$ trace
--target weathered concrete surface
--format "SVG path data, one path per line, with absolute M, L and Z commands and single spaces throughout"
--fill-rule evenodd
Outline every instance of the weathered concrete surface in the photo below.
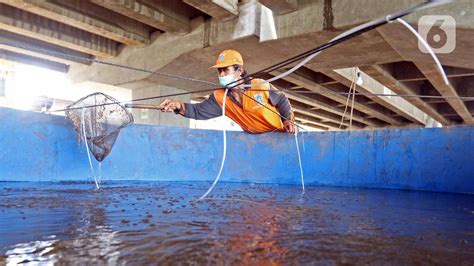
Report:
M 252 73 L 297 54 L 314 48 L 325 43 L 343 31 L 365 22 L 382 17 L 389 13 L 419 4 L 421 0 L 385 1 L 375 0 L 335 0 L 329 1 L 299 0 L 293 12 L 278 15 L 254 0 L 240 1 L 237 8 L 235 0 L 212 0 L 201 2 L 201 9 L 196 1 L 181 2 L 142 0 L 127 1 L 93 0 L 102 7 L 87 2 L 68 0 L 61 4 L 56 0 L 52 0 L 45 4 L 35 0 L 0 0 L 6 3 L 31 3 L 48 11 L 48 15 L 57 19 L 58 12 L 51 14 L 53 10 L 62 10 L 67 7 L 84 14 L 84 18 L 93 17 L 93 13 L 104 13 L 104 24 L 98 27 L 120 34 L 117 28 L 124 28 L 124 36 L 129 32 L 150 40 L 151 44 L 145 48 L 122 47 L 116 51 L 121 53 L 106 62 L 152 71 L 162 71 L 212 82 L 216 82 L 216 72 L 208 70 L 221 50 L 232 48 L 242 52 L 247 70 Z M 357 67 L 397 67 L 414 62 L 414 72 L 427 77 L 411 84 L 403 84 L 403 90 L 410 90 L 416 93 L 441 94 L 445 96 L 461 96 L 468 86 L 472 74 L 455 77 L 452 87 L 443 88 L 429 71 L 419 71 L 424 64 L 432 64 L 432 59 L 419 51 L 416 38 L 398 23 L 394 22 L 328 49 L 305 66 L 316 75 L 323 76 L 326 80 L 324 85 L 337 92 L 346 91 L 347 83 L 332 79 L 326 75 L 336 69 Z M 409 15 L 405 19 L 415 27 L 422 15 L 449 15 L 456 19 L 456 49 L 451 54 L 438 54 L 443 65 L 456 69 L 473 69 L 473 54 L 474 24 L 473 18 L 474 2 L 467 0 L 461 1 Z M 145 72 L 97 64 L 83 66 L 72 63 L 70 77 L 77 81 L 92 81 L 131 88 L 141 87 L 143 83 L 153 83 L 189 91 L 208 89 L 208 85 L 162 77 Z M 414 116 L 384 100 L 374 101 L 367 97 L 358 97 L 362 106 L 356 108 L 359 122 L 376 127 L 422 125 L 424 120 L 418 115 Z M 430 116 L 446 125 L 456 123 L 473 123 L 472 113 L 473 103 L 460 100 L 439 101 L 420 99 L 408 101 Z M 306 95 L 336 109 L 343 109 L 343 96 Z M 237 17 L 227 21 L 218 20 L 208 9 L 211 19 L 197 9 L 206 11 L 204 5 L 211 9 L 220 6 Z M 129 20 L 146 24 L 132 26 L 129 21 L 120 25 L 111 22 L 111 10 L 125 10 Z M 15 18 L 7 26 L 24 30 L 24 24 L 14 25 L 27 19 Z M 267 5 L 285 3 L 293 5 L 293 0 L 264 1 Z M 304 90 L 309 89 L 289 81 L 287 87 L 299 87 Z M 307 100 L 299 96 L 293 98 L 300 103 Z M 125 16 L 121 15 L 116 19 L 122 21 Z M 45 38 L 53 43 L 57 39 Z M 3 17 L 13 17 L 10 13 Z M 94 24 L 93 20 L 84 22 Z M 59 9 L 55 5 L 65 6 Z M 369 92 L 375 89 L 367 88 Z M 331 113 L 341 113 L 337 110 Z M 162 33 L 159 29 L 167 31 Z
M 262 13 L 260 4 L 250 1 L 240 6 L 239 19 L 226 22 L 220 22 L 213 20 L 207 23 L 196 20 L 192 32 L 185 36 L 179 37 L 164 34 L 158 37 L 151 46 L 140 49 L 126 48 L 119 57 L 112 59 L 112 62 L 125 64 L 140 60 L 149 62 L 148 58 L 161 58 L 155 62 L 147 64 L 149 70 L 170 70 L 180 69 L 179 73 L 185 76 L 200 76 L 201 66 L 210 66 L 215 60 L 216 55 L 223 49 L 232 48 L 239 49 L 244 55 L 244 59 L 250 71 L 255 71 L 280 61 L 283 59 L 315 47 L 327 41 L 335 36 L 338 32 L 324 31 L 324 3 L 305 0 L 298 3 L 298 10 L 285 15 L 273 17 L 273 26 L 268 20 L 262 25 Z M 400 60 L 400 56 L 395 52 L 378 36 L 369 35 L 364 40 L 360 39 L 341 45 L 341 50 L 348 47 L 357 49 L 349 49 L 347 54 L 341 54 L 340 50 L 334 53 L 329 51 L 322 54 L 316 61 L 324 64 L 314 66 L 330 68 L 335 62 L 338 68 L 346 67 L 353 63 L 355 58 L 363 59 L 369 62 L 388 62 Z M 115 85 L 131 81 L 120 82 L 123 78 L 122 71 L 110 69 L 109 74 L 105 75 L 92 76 L 89 71 L 82 71 L 73 69 L 70 76 L 77 80 L 92 78 L 100 82 L 109 83 L 112 79 Z M 173 56 L 169 56 L 165 53 L 157 55 L 152 47 L 159 47 L 160 51 L 169 51 Z M 271 29 L 275 31 L 277 39 L 268 38 L 266 32 Z M 144 75 L 139 73 L 128 75 L 132 79 L 131 75 L 136 76 L 135 80 L 140 80 Z M 366 48 L 380 53 L 367 55 Z M 340 24 L 339 28 L 348 27 L 355 24 L 351 22 L 344 25 Z M 182 68 L 187 65 L 197 66 L 188 70 Z M 108 66 L 97 66 L 92 73 Z M 213 75 L 207 75 L 207 80 L 214 80 Z M 145 65 L 143 62 L 133 65 L 139 67 Z M 200 58 L 203 62 L 197 62 L 195 58 Z M 260 39 L 259 35 L 263 35 L 266 39 Z M 175 39 L 180 41 L 181 45 L 176 43 Z M 354 18 L 359 15 L 353 13 Z M 140 58 L 134 60 L 129 57 Z M 107 77 L 113 75 L 114 79 Z M 187 57 L 179 57 L 180 54 Z M 339 55 L 336 59 L 333 55 Z
M 90 33 L 82 31 L 70 26 L 63 25 L 56 21 L 51 21 L 43 17 L 28 13 L 22 10 L 16 9 L 4 4 L 0 3 L 0 29 L 3 30 L 24 35 L 39 40 L 46 40 L 46 42 L 93 55 L 102 58 L 109 58 L 117 55 L 117 47 L 118 43 L 109 39 L 99 36 L 94 36 Z
M 107 0 L 91 0 L 93 3 L 114 11 L 139 21 L 145 24 L 164 31 L 172 32 L 178 34 L 187 34 L 190 30 L 190 23 L 189 18 L 175 11 L 178 9 L 186 7 L 179 1 L 168 1 L 168 4 L 176 5 L 174 9 L 162 4 L 156 7 L 154 2 L 145 0 L 141 1 L 133 0 L 117 0 L 113 1 Z
M 85 64 L 90 64 L 90 61 L 86 61 L 93 58 L 88 54 L 65 48 L 57 45 L 45 43 L 41 41 L 6 31 L 0 29 L 0 49 L 11 51 L 51 61 L 66 64 L 72 64 L 76 63 Z M 78 58 L 87 59 L 85 60 L 78 60 Z
M 298 4 L 299 3 L 295 0 L 259 0 L 260 3 L 270 9 L 274 13 L 281 15 L 292 12 L 297 10 Z
M 203 19 L 196 19 L 192 24 L 192 32 L 184 36 L 178 36 L 168 33 L 160 34 L 154 43 L 144 48 L 127 47 L 116 57 L 109 60 L 107 62 L 129 66 L 153 71 L 161 68 L 165 65 L 185 52 L 197 49 L 202 47 L 202 41 L 205 25 Z M 150 76 L 149 73 L 120 68 L 94 63 L 90 67 L 84 68 L 80 66 L 75 66 L 70 73 L 71 79 L 78 82 L 88 80 L 114 85 L 118 85 L 144 79 Z
M 182 0 L 187 4 L 192 6 L 200 10 L 214 18 L 220 21 L 225 21 L 237 18 L 239 14 L 238 5 L 238 0 Z
M 122 64 L 132 64 L 136 67 L 148 66 L 148 70 L 161 70 L 193 77 L 199 77 L 211 81 L 216 77 L 211 74 L 202 74 L 203 68 L 211 65 L 214 61 L 216 56 L 222 49 L 233 48 L 240 49 L 250 72 L 258 70 L 291 56 L 310 49 L 322 44 L 337 35 L 336 29 L 345 29 L 360 23 L 420 2 L 421 1 L 406 1 L 402 4 L 382 1 L 366 1 L 360 4 L 352 1 L 333 1 L 332 10 L 333 23 L 329 25 L 330 15 L 324 5 L 323 1 L 305 1 L 298 2 L 298 10 L 285 15 L 273 17 L 273 25 L 269 25 L 269 21 L 261 17 L 266 15 L 259 4 L 251 1 L 240 6 L 240 14 L 237 20 L 222 22 L 212 20 L 207 23 L 195 20 L 192 32 L 186 36 L 178 37 L 165 34 L 159 36 L 151 46 L 141 49 L 126 48 L 120 56 L 110 61 Z M 314 62 L 309 62 L 308 67 L 317 70 L 350 67 L 357 65 L 379 64 L 400 61 L 401 57 L 376 31 L 372 31 L 322 53 Z M 124 80 L 123 71 L 105 66 L 98 66 L 85 72 L 73 67 L 71 77 L 76 80 L 91 79 L 101 82 L 117 85 L 135 80 L 141 80 L 148 75 L 141 73 L 127 72 L 128 80 Z M 446 8 L 430 13 L 449 11 L 447 14 L 457 15 L 459 11 Z M 104 75 L 90 75 L 104 68 L 110 70 Z M 403 37 L 413 43 L 416 49 L 416 38 L 412 37 L 406 38 L 408 34 L 404 33 Z M 414 23 L 420 16 L 410 16 L 407 20 Z M 461 25 L 467 25 L 468 21 L 461 19 Z M 469 8 L 464 1 L 461 6 Z M 425 60 L 431 60 L 422 54 Z M 183 88 L 179 83 L 175 86 Z M 159 50 L 165 53 L 155 53 Z M 274 34 L 267 33 L 274 30 Z M 248 41 L 254 37 L 255 41 Z M 464 13 L 463 18 L 468 15 Z M 196 67 L 186 67 L 191 65 Z
M 0 3 L 8 4 L 19 8 L 26 11 L 76 28 L 109 38 L 116 41 L 130 45 L 136 45 L 141 46 L 149 44 L 149 38 L 121 28 L 112 24 L 108 23 L 74 10 L 66 8 L 44 0 L 1 0 Z

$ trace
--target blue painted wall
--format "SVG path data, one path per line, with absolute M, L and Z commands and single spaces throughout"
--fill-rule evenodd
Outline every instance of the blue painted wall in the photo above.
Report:
M 474 193 L 474 126 L 465 126 L 436 129 L 408 129 L 342 132 L 316 132 L 299 134 L 306 184 L 320 185 L 409 189 L 464 193 Z M 102 179 L 108 180 L 212 181 L 217 173 L 222 155 L 222 133 L 218 131 L 199 130 L 154 126 L 134 125 L 122 130 L 110 155 L 102 164 Z M 91 180 L 92 176 L 84 146 L 79 144 L 74 130 L 64 117 L 0 108 L 0 181 L 32 181 Z M 241 132 L 228 132 L 228 153 L 222 181 L 300 184 L 299 168 L 294 137 L 283 133 L 273 133 L 258 135 L 251 135 Z

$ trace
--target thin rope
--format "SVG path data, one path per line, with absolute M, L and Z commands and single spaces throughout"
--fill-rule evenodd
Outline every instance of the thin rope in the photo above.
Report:
M 227 145 L 226 140 L 226 131 L 224 127 L 223 129 L 223 156 L 221 161 L 221 165 L 218 174 L 214 180 L 214 181 L 210 187 L 198 200 L 199 201 L 205 199 L 207 195 L 211 192 L 217 183 L 221 176 L 224 165 L 225 164 L 226 156 Z M 304 192 L 305 188 L 304 183 L 304 178 L 302 165 L 298 142 L 297 137 L 298 130 L 296 130 L 295 137 L 297 151 L 299 163 L 301 179 L 303 192 Z M 223 94 L 222 116 L 225 117 L 225 109 L 227 97 L 228 89 L 225 89 L 224 96 Z M 242 94 L 253 100 L 274 113 L 278 114 L 280 117 L 284 117 L 282 115 L 272 110 L 253 98 L 244 93 Z M 293 121 L 290 121 L 297 127 L 301 127 L 298 125 Z
M 453 0 L 429 0 L 409 8 L 399 11 L 396 13 L 387 15 L 384 17 L 377 20 L 360 25 L 355 28 L 358 32 L 354 32 L 352 33 L 346 32 L 346 36 L 341 36 L 340 39 L 334 40 L 321 46 L 300 54 L 293 57 L 287 60 L 269 67 L 256 73 L 267 73 L 277 69 L 283 67 L 282 64 L 290 64 L 300 60 L 307 56 L 319 51 L 326 49 L 346 40 L 385 24 L 390 23 L 396 19 L 407 15 L 414 12 L 430 8 L 447 4 L 453 2 Z
M 438 58 L 435 54 L 431 47 L 421 35 L 409 24 L 402 19 L 398 17 L 397 21 L 403 25 L 412 32 L 423 45 L 427 50 L 435 62 L 442 77 L 445 83 L 445 84 L 449 86 L 449 81 L 443 68 Z
M 397 12 L 398 13 L 390 14 L 382 18 L 365 23 L 342 33 L 331 40 L 331 41 L 316 48 L 281 62 L 252 74 L 251 76 L 255 76 L 273 71 L 300 60 L 304 60 L 289 70 L 273 78 L 255 84 L 245 85 L 245 87 L 251 87 L 256 86 L 279 79 L 290 74 L 315 57 L 322 51 L 333 46 L 362 34 L 366 32 L 391 22 L 396 19 L 417 11 L 436 6 L 443 5 L 453 1 L 451 0 L 431 0 Z M 232 85 L 239 84 L 243 78 L 229 84 Z
M 414 97 L 426 99 L 440 99 L 444 100 L 449 99 L 458 99 L 464 101 L 474 101 L 474 97 L 464 96 L 442 96 L 432 95 L 410 94 L 397 94 L 375 93 L 371 93 L 355 92 L 354 95 L 364 96 L 371 97 L 369 96 L 378 97 L 393 97 L 410 98 Z M 74 110 L 84 108 L 90 108 L 99 106 L 103 106 L 115 104 L 133 103 L 134 102 L 153 99 L 164 98 L 195 93 L 196 92 L 185 92 L 183 93 L 178 93 L 151 97 L 136 99 L 132 101 L 124 101 L 112 103 L 108 103 L 95 105 L 89 105 L 82 107 L 77 107 L 67 108 L 49 111 L 50 112 L 57 112 L 69 110 Z M 293 90 L 280 88 L 281 91 L 285 92 L 285 91 L 302 94 L 309 94 L 332 95 L 334 94 L 339 95 L 347 95 L 349 96 L 353 93 L 347 92 L 325 91 L 314 92 L 316 91 L 309 91 Z M 264 105 L 262 105 L 270 111 L 275 113 L 281 117 L 281 118 L 288 119 L 280 114 L 275 112 Z M 250 89 L 244 91 L 266 91 L 268 90 Z M 256 100 L 246 94 L 242 94 L 245 96 L 254 101 Z M 295 123 L 294 123 L 297 127 L 302 128 L 302 127 Z M 213 91 L 216 89 L 208 89 L 207 91 Z M 262 104 L 260 102 L 256 101 L 258 104 Z
M 350 98 L 350 94 L 348 94 L 348 98 L 347 96 L 346 101 L 344 111 L 341 117 L 341 120 L 339 125 L 339 129 L 341 129 L 342 128 L 345 116 L 345 114 L 346 114 L 349 103 Z M 350 93 L 352 89 L 352 85 L 349 89 L 349 93 Z
M 239 81 L 235 81 L 234 87 L 227 87 L 224 94 L 223 99 L 222 115 L 225 116 L 225 106 L 227 93 L 229 89 L 239 86 L 248 87 L 258 86 L 281 78 L 292 73 L 312 59 L 324 50 L 363 33 L 370 30 L 385 24 L 393 20 L 418 10 L 426 8 L 446 1 L 432 1 L 423 3 L 411 8 L 403 10 L 394 15 L 389 15 L 382 19 L 369 22 L 354 28 L 339 35 L 324 45 L 277 64 L 254 74 L 254 76 L 259 73 L 269 72 L 273 69 L 277 69 L 303 59 L 299 64 L 287 71 L 271 79 L 248 85 L 241 85 Z M 157 71 L 152 71 L 93 59 L 85 58 L 62 54 L 62 56 L 83 60 L 126 69 L 160 75 L 173 78 L 213 85 L 216 85 L 216 83 Z M 223 128 L 223 156 L 218 174 L 213 183 L 206 193 L 200 197 L 200 200 L 204 199 L 212 190 L 217 183 L 221 176 L 226 156 L 226 130 Z M 86 136 L 84 121 L 84 109 L 83 109 L 82 116 L 84 138 L 91 168 L 93 170 L 88 146 Z M 303 189 L 304 191 L 304 181 L 298 142 L 296 132 L 295 138 L 298 154 Z M 350 128 L 352 128 L 352 121 L 353 107 L 355 99 L 355 88 L 354 86 L 351 111 Z M 281 114 L 275 112 L 263 104 L 257 101 L 244 93 L 244 95 L 258 103 L 262 106 L 284 118 Z M 164 96 L 148 97 L 147 100 L 152 99 L 163 98 Z M 48 51 L 46 54 L 55 54 L 55 52 Z M 96 187 L 99 188 L 95 175 Z M 296 126 L 299 126 L 293 121 L 291 122 Z M 179 94 L 182 95 L 195 92 Z M 26 49 L 31 51 L 31 47 Z M 72 110 L 72 108 L 62 110 Z M 251 80 L 256 78 L 251 77 Z M 140 101 L 145 99 L 135 100 Z M 108 104 L 101 104 L 103 106 Z M 87 108 L 83 106 L 82 108 Z
M 251 76 L 255 76 L 262 73 L 267 73 L 300 60 L 306 57 L 306 60 L 310 60 L 320 52 L 336 45 L 351 38 L 353 38 L 363 33 L 392 21 L 398 18 L 414 12 L 420 10 L 452 2 L 449 0 L 432 0 L 398 12 L 397 13 L 388 15 L 383 18 L 366 23 L 358 26 L 339 35 L 328 43 L 289 59 L 283 61 L 267 68 L 250 75 Z M 177 75 L 158 71 L 154 71 L 111 63 L 94 59 L 79 57 L 57 52 L 46 51 L 46 53 L 55 54 L 59 54 L 65 57 L 75 58 L 77 60 L 81 60 L 90 62 L 94 62 L 106 65 L 134 70 L 154 74 L 180 79 L 209 84 L 216 85 L 216 83 Z M 242 78 L 226 85 L 229 90 L 240 85 L 240 82 L 246 79 Z M 292 69 L 278 76 L 280 78 L 289 74 L 298 69 L 294 67 Z M 185 93 L 179 95 L 190 94 L 197 92 L 203 92 L 209 90 L 201 90 L 199 91 Z M 147 99 L 154 99 L 161 98 L 164 96 L 160 96 L 156 97 L 150 97 Z M 262 85 L 257 83 L 258 84 L 244 85 L 245 86 L 253 86 Z M 261 82 L 262 83 L 274 81 L 271 79 Z M 302 66 L 305 63 L 301 62 L 298 68 Z M 11 44 L 0 43 L 6 45 L 15 46 Z M 256 77 L 246 78 L 248 79 L 252 80 Z M 65 111 L 63 110 L 56 110 L 50 112 L 61 111 Z M 29 48 L 25 48 L 31 50 L 36 50 Z
M 85 116 L 84 118 L 86 108 L 82 109 L 82 116 L 81 116 L 83 139 L 84 137 L 84 143 L 86 147 L 86 151 L 88 156 L 88 159 L 90 167 L 95 183 L 97 189 L 100 189 L 96 176 L 95 171 L 93 167 L 89 149 L 86 135 L 85 122 Z
M 244 93 L 243 94 L 243 95 L 250 99 L 259 104 L 271 112 L 278 115 L 279 117 L 285 119 L 283 120 L 288 120 L 292 122 L 293 125 L 299 128 L 301 128 L 301 126 L 299 125 L 294 121 L 289 118 L 284 116 L 277 112 L 276 112 L 262 103 L 261 103 L 252 97 L 249 96 Z
M 351 93 L 353 85 L 355 84 L 355 82 L 357 74 L 357 70 L 355 70 L 354 76 L 350 86 L 348 96 L 346 100 L 345 107 L 343 114 L 341 118 L 341 123 L 340 121 L 339 129 L 343 128 L 342 127 L 346 112 L 347 112 L 348 107 Z
M 359 35 L 374 28 L 385 24 L 400 17 L 420 9 L 426 8 L 426 6 L 430 6 L 430 2 L 427 2 L 399 12 L 398 15 L 389 15 L 382 19 L 369 22 L 344 32 L 324 45 L 310 51 L 308 55 L 299 55 L 289 60 L 284 61 L 257 73 L 269 72 L 273 69 L 277 69 L 303 59 L 300 63 L 283 73 L 270 79 L 248 85 L 240 83 L 238 79 L 231 88 L 227 87 L 224 93 L 222 111 L 222 116 L 225 116 L 225 112 L 226 98 L 228 90 L 234 87 L 240 86 L 245 87 L 253 87 L 279 79 L 292 73 L 318 55 L 322 51 L 344 41 Z M 181 76 L 167 73 L 142 69 L 93 59 L 88 60 L 89 61 L 111 66 L 160 75 L 173 78 L 213 85 L 216 85 L 216 83 Z M 213 183 L 206 193 L 198 199 L 202 201 L 212 190 L 220 179 L 225 162 L 226 154 L 226 130 L 223 128 L 223 155 L 219 171 Z M 297 149 L 303 192 L 304 190 L 304 179 L 298 142 L 296 131 L 295 140 Z M 83 108 L 82 117 L 84 138 L 89 158 L 89 162 L 92 170 L 92 166 L 85 132 L 84 117 L 84 110 Z M 352 120 L 355 97 L 355 85 L 353 89 L 350 123 L 349 128 L 352 128 Z M 253 100 L 262 106 L 284 118 L 281 114 L 275 112 L 263 104 L 257 101 L 244 93 L 242 94 Z M 161 98 L 165 96 L 159 96 L 157 97 L 148 97 L 147 100 Z M 99 187 L 96 178 L 94 177 L 98 189 Z M 294 125 L 300 127 L 293 121 L 291 121 Z M 341 123 L 342 124 L 346 110 L 345 111 Z M 442 1 L 430 1 L 432 2 L 444 2 Z M 140 101 L 145 99 L 133 100 Z M 69 57 L 75 56 L 65 55 Z M 349 96 L 352 88 L 350 88 Z M 256 78 L 251 77 L 251 80 Z
M 245 87 L 251 87 L 263 84 L 278 79 L 282 77 L 290 74 L 307 62 L 319 54 L 319 52 L 316 52 L 304 60 L 296 66 L 280 75 L 270 79 L 259 82 L 255 84 L 248 85 L 244 85 L 237 83 L 232 87 L 228 88 L 229 89 L 241 85 Z M 423 43 L 429 51 L 439 68 L 444 80 L 449 84 L 447 77 L 438 59 L 426 42 Z M 150 97 L 138 99 L 134 100 L 135 102 L 145 100 L 181 95 L 192 93 L 195 92 L 187 92 L 184 93 L 165 95 L 154 97 Z M 353 91 L 351 111 L 350 127 L 352 127 L 352 119 L 354 107 L 355 95 L 355 86 L 353 89 L 350 87 L 349 89 L 348 100 L 351 95 L 351 88 Z M 422 39 L 416 31 L 407 23 L 401 19 L 396 19 L 416 35 L 418 39 Z M 470 98 L 474 99 L 474 97 L 444 96 L 423 96 L 425 98 L 441 98 L 445 99 L 449 97 L 450 98 Z M 395 96 L 402 97 L 402 95 L 396 94 L 385 94 L 365 93 L 365 95 L 374 96 Z M 349 35 L 356 31 L 353 29 L 340 34 L 331 41 Z M 272 110 L 266 106 L 243 93 L 247 97 L 253 100 L 259 104 L 266 108 L 272 112 L 279 115 L 281 118 L 288 119 L 280 114 Z M 347 100 L 346 105 L 339 129 L 342 126 L 344 119 L 345 114 L 347 110 Z M 169 76 L 178 77 L 177 75 L 173 75 L 165 73 L 160 73 L 156 72 L 156 74 L 168 75 Z M 332 93 L 332 92 L 318 92 L 319 94 Z M 421 95 L 413 95 L 413 97 L 418 97 L 422 98 Z M 298 126 L 293 120 L 293 124 L 298 127 Z M 189 78 L 185 78 L 183 79 L 192 80 Z M 139 70 L 140 69 L 132 68 L 131 69 Z M 343 93 L 333 92 L 339 94 L 343 94 Z M 361 28 L 362 24 L 361 26 L 354 28 Z M 390 14 L 387 18 L 391 17 Z M 360 92 L 359 95 L 363 95 Z M 62 111 L 60 110 L 54 110 L 57 111 Z M 130 101 L 127 101 L 128 104 Z
M 90 58 L 79 56 L 72 55 L 60 52 L 43 49 L 35 47 L 30 47 L 22 45 L 14 44 L 6 42 L 0 42 L 0 45 L 3 45 L 41 53 L 48 55 L 55 56 L 62 58 L 68 58 L 74 61 L 80 61 L 100 64 L 141 72 L 169 77 L 171 78 L 185 80 L 209 85 L 218 86 L 219 84 L 217 83 L 199 79 L 192 78 L 175 74 L 165 72 L 148 70 L 148 69 L 141 68 L 109 62 L 100 60 L 94 58 Z
M 223 156 L 221 162 L 220 168 L 218 173 L 212 184 L 209 188 L 198 200 L 203 200 L 213 189 L 217 183 L 221 176 L 225 162 L 226 158 L 227 143 L 226 142 L 226 133 L 225 126 L 222 131 L 223 131 Z M 225 89 L 223 97 L 222 114 L 223 117 L 225 117 L 225 109 L 227 97 L 228 89 Z
M 356 95 L 364 96 L 371 97 L 369 96 L 386 97 L 396 97 L 407 98 L 414 97 L 430 99 L 457 99 L 465 101 L 474 101 L 474 97 L 470 96 L 444 96 L 434 95 L 412 94 L 399 94 L 377 93 L 370 93 L 356 92 Z M 326 91 L 308 91 L 285 89 L 281 88 L 280 90 L 284 92 L 290 92 L 302 94 L 311 94 L 330 95 L 334 94 L 341 95 L 346 95 L 353 94 L 348 92 Z M 251 89 L 247 91 L 265 91 L 261 90 Z
M 353 87 L 352 92 L 353 92 L 352 96 L 352 100 L 350 116 L 349 129 L 350 130 L 352 130 L 352 126 L 353 114 L 354 107 L 355 97 L 356 84 L 354 84 Z
M 298 136 L 298 130 L 296 130 L 295 135 L 295 140 L 297 152 L 299 165 L 301 181 L 302 189 L 304 193 L 305 190 L 304 175 L 303 171 L 301 155 L 300 156 L 300 152 L 298 140 L 297 134 Z
M 413 7 L 400 11 L 393 15 L 390 14 L 383 18 L 360 25 L 350 30 L 346 31 L 332 39 L 331 41 L 319 47 L 312 50 L 271 66 L 252 75 L 255 75 L 260 73 L 269 72 L 275 69 L 280 68 L 304 58 L 305 59 L 289 70 L 273 78 L 252 84 L 248 85 L 239 83 L 249 77 L 244 77 L 229 84 L 227 84 L 227 88 L 231 89 L 238 86 L 249 87 L 253 87 L 279 79 L 292 73 L 319 54 L 322 51 L 344 41 L 359 35 L 365 32 L 385 24 L 413 12 L 430 7 L 444 4 L 450 2 L 446 0 L 439 0 L 437 1 L 433 0 L 433 1 L 422 3 Z M 175 78 L 199 82 L 203 81 L 162 72 L 145 70 L 137 68 L 91 59 L 92 61 L 103 64 L 130 69 L 138 71 L 142 70 L 148 73 L 156 74 Z M 156 97 L 148 97 L 147 100 L 165 97 L 163 95 Z M 274 113 L 274 111 L 257 101 L 260 104 Z M 281 118 L 289 119 L 278 113 L 277 113 Z M 299 127 L 294 121 L 292 121 L 293 125 Z M 355 93 L 353 96 L 353 102 L 354 104 Z M 252 77 L 249 79 L 252 80 L 256 78 Z M 353 113 L 353 107 L 350 112 Z M 352 124 L 352 118 L 349 123 Z M 134 100 L 139 101 L 144 99 Z M 248 97 L 254 100 L 254 99 L 246 95 Z M 209 83 L 206 80 L 205 83 Z
M 376 93 L 370 93 L 356 92 L 356 95 L 364 96 L 391 97 L 395 97 L 408 98 L 415 97 L 429 99 L 457 99 L 465 101 L 474 101 L 474 97 L 468 96 L 445 96 L 433 95 L 411 94 L 398 94 Z M 116 104 L 124 104 L 147 100 L 154 99 L 164 98 L 189 94 L 196 93 L 198 92 L 185 92 L 183 93 L 179 93 L 163 95 L 137 99 L 130 101 L 121 101 L 112 103 L 108 103 L 93 105 L 89 105 L 82 107 L 75 107 L 53 110 L 49 111 L 49 113 L 66 111 L 69 110 L 74 110 L 84 108 L 91 108 L 101 106 L 111 105 Z M 313 94 L 330 95 L 334 94 L 339 95 L 347 95 L 352 94 L 347 92 L 327 91 L 306 91 L 285 89 L 281 88 L 280 90 L 284 92 L 290 92 L 302 94 Z M 268 90 L 250 89 L 244 91 L 266 91 Z M 197 91 L 200 92 L 213 91 L 217 89 L 214 88 L 202 91 Z
M 92 108 L 96 107 L 103 106 L 118 104 L 125 104 L 154 99 L 166 98 L 168 97 L 179 96 L 196 93 L 203 92 L 215 91 L 217 89 L 213 88 L 209 89 L 191 92 L 176 93 L 158 96 L 154 96 L 150 97 L 140 98 L 129 101 L 122 101 L 112 102 L 100 104 L 88 105 L 81 107 L 73 107 L 61 109 L 58 109 L 49 111 L 49 113 L 60 112 L 71 110 L 75 110 L 83 108 Z

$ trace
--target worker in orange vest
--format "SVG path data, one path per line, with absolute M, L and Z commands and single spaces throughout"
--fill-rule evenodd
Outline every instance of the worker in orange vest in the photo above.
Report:
M 245 131 L 251 133 L 260 133 L 276 131 L 286 131 L 294 135 L 295 131 L 293 120 L 293 115 L 290 104 L 287 97 L 282 93 L 278 91 L 269 83 L 262 83 L 263 79 L 245 79 L 247 74 L 243 67 L 243 59 L 240 53 L 234 50 L 225 50 L 219 54 L 216 64 L 211 67 L 218 70 L 218 76 L 220 85 L 225 86 L 237 80 L 244 78 L 237 87 L 231 89 L 227 94 L 225 108 L 225 115 L 234 121 Z M 169 99 L 164 99 L 160 105 L 163 112 L 174 112 L 188 118 L 203 120 L 218 117 L 222 115 L 222 108 L 223 102 L 224 88 L 215 90 L 205 101 L 197 104 L 185 103 L 181 101 Z M 242 84 L 259 84 L 249 88 L 245 88 Z

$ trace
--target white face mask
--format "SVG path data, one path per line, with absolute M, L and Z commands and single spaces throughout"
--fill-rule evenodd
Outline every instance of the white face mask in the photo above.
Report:
M 234 75 L 232 74 L 228 74 L 230 75 L 222 76 L 223 77 L 219 76 L 218 78 L 219 80 L 219 84 L 223 86 L 227 86 L 226 85 L 231 83 L 235 81 Z

